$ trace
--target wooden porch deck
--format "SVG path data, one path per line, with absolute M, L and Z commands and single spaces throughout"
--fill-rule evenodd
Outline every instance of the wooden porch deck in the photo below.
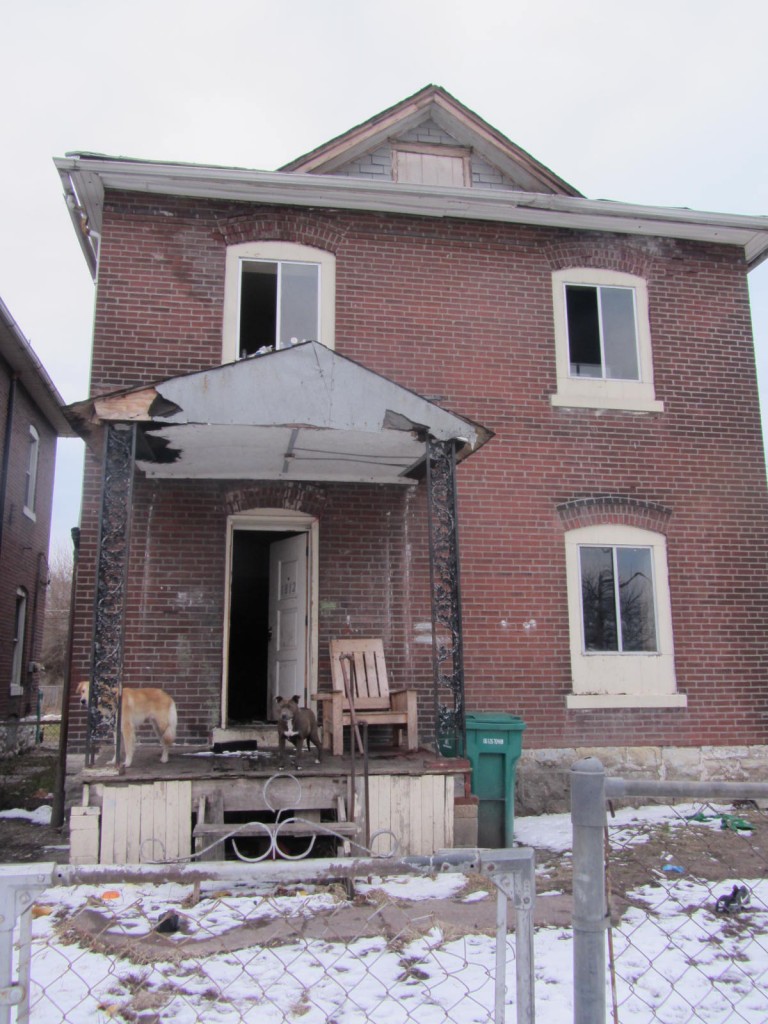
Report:
M 454 846 L 454 801 L 465 794 L 470 763 L 462 759 L 446 759 L 424 750 L 376 749 L 368 756 L 367 771 L 362 755 L 325 756 L 319 765 L 310 754 L 288 756 L 281 770 L 276 747 L 233 754 L 212 754 L 209 748 L 173 747 L 168 764 L 161 764 L 155 744 L 138 747 L 132 767 L 118 774 L 102 754 L 96 765 L 82 771 L 83 801 L 70 815 L 72 863 L 130 863 L 223 858 L 225 846 L 214 841 L 236 829 L 250 841 L 258 837 L 268 844 L 276 823 L 294 816 L 302 821 L 278 826 L 280 841 L 291 835 L 307 836 L 340 833 L 340 849 L 358 853 L 368 846 L 376 853 L 386 853 L 397 841 L 399 854 L 426 854 Z

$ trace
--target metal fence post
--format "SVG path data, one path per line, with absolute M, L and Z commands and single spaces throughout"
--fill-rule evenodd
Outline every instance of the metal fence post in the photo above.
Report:
M 26 940 L 27 948 L 20 949 L 19 976 L 17 982 L 13 982 L 13 936 L 17 922 L 22 914 L 29 910 L 36 895 L 52 883 L 54 864 L 14 865 L 0 865 L 0 1024 L 10 1024 L 12 1005 L 18 1008 L 17 1020 L 28 1020 L 29 976 L 29 948 L 30 931 L 26 930 L 21 937 L 22 946 Z
M 504 1024 L 505 1018 L 507 915 L 507 901 L 512 900 L 516 910 L 515 941 L 516 965 L 516 1024 L 534 1024 L 535 1016 L 534 981 L 534 936 L 533 913 L 535 898 L 535 853 L 528 846 L 495 850 L 483 850 L 480 854 L 478 867 L 481 873 L 486 873 L 497 887 L 497 918 L 494 1023 Z
M 590 757 L 576 762 L 571 769 L 571 809 L 573 840 L 573 904 L 574 1024 L 606 1024 L 606 944 L 605 935 L 607 920 L 604 865 L 604 832 L 606 823 L 605 770 L 598 758 Z

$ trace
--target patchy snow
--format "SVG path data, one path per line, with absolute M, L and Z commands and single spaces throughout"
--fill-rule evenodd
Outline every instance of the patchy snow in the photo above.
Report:
M 203 1019 L 222 1024 L 289 1022 L 352 1024 L 356 1021 L 474 1024 L 493 1020 L 495 941 L 491 934 L 457 934 L 457 928 L 423 916 L 419 903 L 427 899 L 470 903 L 490 897 L 484 891 L 462 895 L 464 876 L 443 872 L 436 877 L 369 878 L 356 884 L 357 900 L 351 904 L 343 892 L 307 884 L 265 892 L 264 887 L 203 885 L 199 902 L 192 902 L 190 885 L 113 884 L 50 889 L 39 897 L 33 922 L 32 1019 L 38 1024 L 92 1024 L 94 1019 L 136 1019 L 143 1006 L 159 1020 L 185 1024 Z M 747 885 L 751 902 L 742 914 L 717 914 L 710 887 L 681 875 L 657 873 L 657 878 L 627 894 L 631 903 L 612 935 L 619 963 L 616 992 L 622 1024 L 761 1022 L 768 1018 L 765 984 L 768 969 L 768 880 L 724 879 L 716 888 L 726 893 L 735 885 Z M 535 936 L 536 1015 L 538 1020 L 558 1022 L 572 1019 L 572 935 L 570 929 L 538 927 Z M 516 818 L 517 841 L 568 856 L 572 830 L 568 814 Z M 697 808 L 653 807 L 619 811 L 613 825 L 643 842 L 638 826 L 659 823 L 675 827 Z M 290 932 L 282 941 L 236 941 L 243 929 L 280 927 L 283 922 Z M 514 935 L 507 942 L 507 1020 L 514 1020 Z M 394 940 L 375 927 L 378 913 L 403 913 L 403 927 Z M 344 936 L 341 915 L 356 911 L 371 930 Z M 88 942 L 67 926 L 92 915 L 98 941 Z M 107 955 L 104 945 L 136 939 L 135 955 Z M 179 929 L 161 937 L 155 930 L 166 915 L 173 915 Z M 311 929 L 317 921 L 327 923 L 319 938 Z M 553 889 L 539 898 L 562 895 Z M 611 994 L 606 990 L 609 1021 Z
M 42 805 L 33 811 L 29 811 L 22 809 L 13 809 L 0 811 L 0 818 L 13 818 L 26 820 L 34 824 L 45 825 L 49 825 L 51 821 L 52 809 L 51 805 Z

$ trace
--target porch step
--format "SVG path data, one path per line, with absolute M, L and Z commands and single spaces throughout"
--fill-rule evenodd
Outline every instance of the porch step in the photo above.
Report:
M 247 837 L 270 838 L 274 849 L 276 837 L 331 837 L 337 834 L 343 855 L 349 856 L 351 850 L 350 839 L 358 835 L 361 829 L 359 824 L 347 820 L 346 801 L 342 796 L 338 796 L 320 806 L 298 812 L 297 816 L 302 820 L 263 823 L 256 821 L 244 823 L 224 822 L 223 795 L 219 792 L 200 798 L 197 808 L 197 821 L 192 833 L 192 843 L 198 853 L 211 860 L 222 860 L 225 856 L 224 844 L 219 841 L 232 834 L 234 839 Z M 335 811 L 337 820 L 324 822 L 320 820 L 324 811 Z
M 275 823 L 250 823 L 246 824 L 228 823 L 200 823 L 194 827 L 193 837 L 222 837 L 236 832 L 235 837 L 263 837 L 276 832 L 281 836 L 308 836 L 315 835 L 322 836 L 334 833 L 352 838 L 359 833 L 360 827 L 352 822 L 310 822 L 306 821 L 294 822 L 287 821 L 283 824 Z

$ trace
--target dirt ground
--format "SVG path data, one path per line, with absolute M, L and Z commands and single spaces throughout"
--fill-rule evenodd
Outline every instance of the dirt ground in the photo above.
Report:
M 686 817 L 688 809 L 680 810 L 670 807 L 664 821 L 650 825 L 619 826 L 609 817 L 608 825 L 609 847 L 607 889 L 614 922 L 619 918 L 626 907 L 634 902 L 631 894 L 641 886 L 666 884 L 672 879 L 692 879 L 710 884 L 713 908 L 719 897 L 730 894 L 734 882 L 761 879 L 768 874 L 768 814 L 749 800 L 733 805 L 701 806 L 699 812 L 705 820 Z M 537 901 L 537 918 L 545 917 L 550 924 L 562 924 L 561 913 L 571 903 L 572 885 L 572 866 L 570 857 L 537 848 L 537 893 L 563 893 L 562 897 L 545 897 Z M 545 914 L 541 904 L 549 907 Z
M 55 751 L 39 749 L 11 758 L 0 759 L 0 811 L 18 809 L 33 811 L 43 805 L 51 805 L 55 781 L 56 759 Z M 38 825 L 21 818 L 0 818 L 0 863 L 13 863 L 38 861 L 64 863 L 68 861 L 68 830 L 66 824 L 60 828 Z

